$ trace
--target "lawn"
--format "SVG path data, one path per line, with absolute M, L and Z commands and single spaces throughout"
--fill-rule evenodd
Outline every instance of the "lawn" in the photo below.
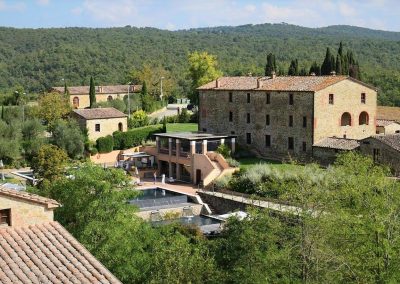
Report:
M 167 133 L 176 132 L 189 132 L 198 131 L 198 124 L 196 123 L 168 123 L 167 126 Z
M 248 169 L 255 165 L 260 163 L 264 164 L 270 164 L 272 167 L 287 170 L 293 170 L 299 167 L 302 167 L 302 165 L 298 165 L 286 163 L 282 163 L 278 161 L 262 159 L 260 158 L 241 158 L 237 160 L 240 162 L 240 169 Z

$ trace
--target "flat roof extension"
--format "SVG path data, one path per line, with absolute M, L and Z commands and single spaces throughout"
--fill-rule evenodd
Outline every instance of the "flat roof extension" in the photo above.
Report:
M 178 139 L 193 141 L 206 140 L 212 140 L 228 138 L 235 138 L 238 136 L 232 135 L 220 135 L 208 133 L 200 132 L 177 132 L 175 133 L 160 133 L 154 134 L 154 136 L 159 137 L 171 138 Z

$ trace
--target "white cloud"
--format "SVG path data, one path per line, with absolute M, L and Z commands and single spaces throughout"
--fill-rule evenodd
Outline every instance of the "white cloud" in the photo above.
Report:
M 25 3 L 21 2 L 10 2 L 13 4 L 8 3 L 8 1 L 2 0 L 0 0 L 0 11 L 15 11 L 20 12 L 25 10 L 26 8 L 26 7 Z
M 118 1 L 96 0 L 87 0 L 83 2 L 81 9 L 86 13 L 93 16 L 96 20 L 105 21 L 114 24 L 127 24 L 133 20 L 129 18 L 135 16 L 136 16 L 138 12 L 139 1 L 122 0 Z M 80 10 L 74 9 L 76 13 Z
M 338 4 L 339 13 L 344 16 L 347 17 L 353 17 L 357 15 L 357 10 L 348 4 L 344 2 L 342 2 Z
M 50 0 L 37 0 L 37 2 L 36 0 L 37 4 L 42 5 L 40 6 L 45 6 L 49 4 L 50 2 Z

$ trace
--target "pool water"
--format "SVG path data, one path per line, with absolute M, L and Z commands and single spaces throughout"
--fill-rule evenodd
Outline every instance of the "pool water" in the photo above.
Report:
M 177 193 L 163 189 L 159 188 L 154 188 L 150 189 L 140 190 L 140 195 L 133 199 L 129 201 L 130 204 L 137 206 L 141 209 L 146 208 L 155 208 L 164 206 L 168 206 L 180 204 L 187 204 L 189 201 L 188 196 L 183 194 Z
M 192 224 L 200 227 L 203 226 L 210 225 L 219 224 L 223 221 L 221 221 L 217 219 L 201 215 L 196 216 L 186 217 L 181 217 L 176 219 L 157 221 L 153 222 L 154 225 L 165 225 L 173 223 L 188 224 Z
M 139 191 L 140 195 L 134 200 L 139 200 L 156 199 L 172 197 L 181 196 L 184 194 L 181 194 L 173 192 L 159 188 L 151 188 L 153 189 L 149 189 L 141 190 Z

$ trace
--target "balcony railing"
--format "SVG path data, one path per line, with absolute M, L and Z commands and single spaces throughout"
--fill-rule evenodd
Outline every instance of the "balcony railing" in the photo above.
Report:
M 159 149 L 159 153 L 165 154 L 169 154 L 169 149 L 161 148 Z
M 180 151 L 179 156 L 182 157 L 189 158 L 189 152 L 186 152 Z

